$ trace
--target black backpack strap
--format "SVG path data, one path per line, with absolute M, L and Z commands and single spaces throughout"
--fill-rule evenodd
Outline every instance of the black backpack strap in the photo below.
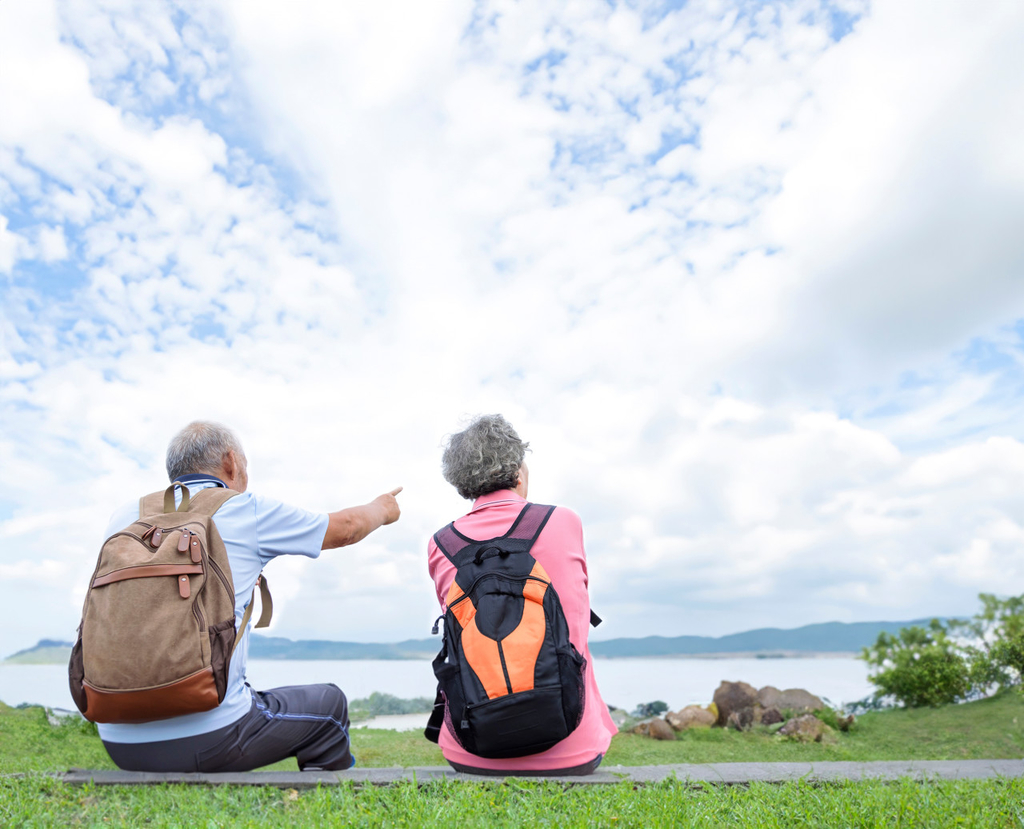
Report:
M 529 541 L 529 549 L 533 546 L 556 507 L 547 505 L 527 503 L 514 523 L 503 538 Z
M 439 736 L 441 727 L 444 721 L 445 711 L 445 702 L 439 686 L 434 703 L 427 725 L 424 731 L 424 735 L 427 740 L 435 744 L 439 742 Z
M 456 558 L 461 551 L 471 543 L 458 533 L 454 528 L 454 523 L 451 523 L 434 534 L 433 538 L 435 543 L 441 551 L 452 564 L 457 566 Z
M 445 717 L 446 704 L 439 681 L 434 703 L 424 734 L 425 738 L 434 743 L 438 743 L 440 731 Z M 440 651 L 433 661 L 432 666 L 436 676 L 447 658 L 448 654 L 448 641 L 443 637 Z
M 527 503 L 523 508 L 508 531 L 501 537 L 494 539 L 470 540 L 455 530 L 454 521 L 433 535 L 434 543 L 456 568 L 462 564 L 463 553 L 470 547 L 478 547 L 481 543 L 498 542 L 505 539 L 528 543 L 516 548 L 528 551 L 536 541 L 554 510 L 555 506 Z

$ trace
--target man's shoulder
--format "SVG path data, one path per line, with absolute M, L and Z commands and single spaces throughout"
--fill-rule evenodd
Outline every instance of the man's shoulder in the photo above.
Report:
M 225 507 L 234 504 L 234 508 L 248 508 L 262 520 L 270 519 L 291 521 L 297 518 L 318 518 L 328 513 L 309 510 L 273 497 L 247 491 L 239 496 L 226 502 Z
M 139 498 L 133 501 L 124 503 L 115 509 L 108 520 L 106 531 L 104 535 L 108 537 L 126 528 L 139 519 Z
M 235 511 L 253 510 L 256 502 L 257 496 L 247 490 L 246 492 L 236 492 L 228 497 L 218 508 L 214 515 L 216 516 Z

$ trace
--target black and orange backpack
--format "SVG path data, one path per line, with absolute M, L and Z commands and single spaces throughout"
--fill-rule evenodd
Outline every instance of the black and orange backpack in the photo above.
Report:
M 481 541 L 466 538 L 451 523 L 434 535 L 435 544 L 457 569 L 446 600 L 442 648 L 432 664 L 438 681 L 438 699 L 424 735 L 436 743 L 442 720 L 466 751 L 485 758 L 521 757 L 545 751 L 569 735 L 581 721 L 585 700 L 584 669 L 587 663 L 569 639 L 568 626 L 557 594 L 544 568 L 529 553 L 555 507 L 527 503 L 505 536 Z

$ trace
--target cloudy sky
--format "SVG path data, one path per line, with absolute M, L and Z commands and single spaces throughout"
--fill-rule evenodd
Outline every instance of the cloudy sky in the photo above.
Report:
M 441 439 L 474 413 L 503 412 L 531 444 L 531 497 L 579 511 L 587 533 L 593 605 L 607 620 L 597 636 L 716 635 L 757 627 L 973 613 L 978 592 L 1024 593 L 1024 57 L 1024 6 L 1015 0 L 836 0 L 653 2 L 466 0 L 272 3 L 261 0 L 4 0 L 0 6 L 0 657 L 46 637 L 71 639 L 106 521 L 114 506 L 165 485 L 163 451 L 173 432 L 193 418 L 216 418 L 238 429 L 250 459 L 251 489 L 316 510 L 340 509 L 402 484 L 403 519 L 354 548 L 272 565 L 277 635 L 367 641 L 425 637 L 436 611 L 424 557 L 427 537 L 467 506 L 438 474 Z

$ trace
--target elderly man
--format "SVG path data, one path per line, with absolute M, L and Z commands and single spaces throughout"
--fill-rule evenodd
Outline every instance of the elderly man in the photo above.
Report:
M 355 764 L 349 747 L 347 701 L 343 692 L 333 684 L 283 687 L 261 692 L 252 689 L 245 680 L 250 625 L 237 633 L 242 639 L 231 660 L 227 690 L 221 703 L 212 710 L 145 723 L 99 723 L 99 733 L 108 752 L 118 767 L 128 770 L 202 772 L 250 770 L 296 755 L 300 769 L 343 770 Z M 227 550 L 235 594 L 235 620 L 239 625 L 262 569 L 279 555 L 301 555 L 316 559 L 322 550 L 354 544 L 378 528 L 399 519 L 398 488 L 366 504 L 326 514 L 313 513 L 248 492 L 247 460 L 237 437 L 226 427 L 210 422 L 192 422 L 171 440 L 166 456 L 169 480 L 185 484 L 192 493 L 210 487 L 225 487 L 240 493 L 224 502 L 213 518 Z M 110 520 L 107 537 L 139 518 L 138 500 L 119 509 Z

